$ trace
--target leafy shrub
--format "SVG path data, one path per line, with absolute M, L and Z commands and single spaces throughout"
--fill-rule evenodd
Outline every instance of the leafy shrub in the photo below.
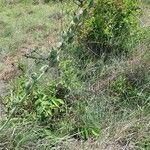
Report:
M 93 6 L 94 7 L 89 8 L 87 17 L 84 19 L 83 24 L 79 32 L 79 41 L 81 40 L 87 48 L 91 50 L 95 55 L 99 55 L 113 53 L 119 55 L 122 53 L 127 53 L 130 49 L 132 46 L 136 44 L 138 34 L 139 34 L 140 29 L 138 25 L 138 20 L 137 18 L 139 14 L 139 9 L 138 4 L 136 0 L 96 0 Z
M 73 69 L 69 71 L 65 70 L 66 66 L 68 69 L 69 65 L 68 62 L 71 62 L 69 61 L 65 61 L 65 62 L 61 64 L 63 72 L 63 78 L 64 80 L 59 83 L 52 81 L 44 86 L 35 85 L 35 86 L 29 94 L 24 102 L 19 108 L 17 112 L 15 113 L 13 117 L 18 118 L 25 118 L 29 119 L 33 121 L 37 121 L 39 124 L 48 126 L 50 127 L 50 131 L 54 131 L 55 133 L 58 129 L 61 135 L 71 134 L 69 135 L 76 135 L 76 138 L 86 140 L 91 137 L 97 138 L 99 135 L 99 128 L 95 126 L 95 124 L 88 117 L 89 115 L 85 110 L 86 107 L 85 102 L 82 101 L 78 102 L 79 95 L 78 94 L 80 93 L 76 93 L 72 98 L 73 91 L 69 94 L 72 89 L 77 89 L 75 88 L 79 87 L 77 83 L 70 84 L 68 81 L 69 78 L 74 77 L 73 74 L 74 74 Z M 8 113 L 19 103 L 21 99 L 24 95 L 25 86 L 25 82 L 24 78 L 20 78 L 18 87 L 10 94 L 12 95 L 8 97 L 7 102 Z
M 64 111 L 63 107 L 65 106 L 65 102 L 64 97 L 65 99 L 65 94 L 67 94 L 67 89 L 62 86 L 58 85 L 57 85 L 54 83 L 49 83 L 46 88 L 41 89 L 41 87 L 37 86 L 32 90 L 26 99 L 26 100 L 20 108 L 16 115 L 23 116 L 21 115 L 31 114 L 35 115 L 37 120 L 42 121 L 49 119 L 53 117 L 62 111 Z M 7 105 L 10 110 L 18 103 L 23 96 L 25 91 L 24 92 L 25 81 L 24 79 L 20 79 L 20 84 L 18 88 L 14 94 L 13 91 L 11 95 L 8 99 L 8 105 Z

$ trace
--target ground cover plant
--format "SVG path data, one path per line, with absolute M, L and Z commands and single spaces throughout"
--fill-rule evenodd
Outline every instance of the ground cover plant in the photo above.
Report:
M 150 144 L 149 134 L 150 122 L 150 43 L 149 4 L 144 1 L 117 0 L 75 1 L 44 1 L 36 0 L 11 1 L 0 0 L 0 7 L 0 65 L 2 66 L 0 70 L 0 111 L 1 115 L 0 122 L 0 149 L 35 149 L 65 149 L 106 150 L 112 149 L 117 150 L 125 149 L 150 150 Z

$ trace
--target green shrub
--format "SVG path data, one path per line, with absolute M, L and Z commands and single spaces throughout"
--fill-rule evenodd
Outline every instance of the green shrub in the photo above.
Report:
M 144 137 L 142 140 L 137 143 L 137 147 L 139 147 L 136 149 L 141 150 L 145 149 L 143 150 L 149 150 L 150 148 L 150 138 L 148 137 Z
M 93 54 L 99 55 L 113 53 L 119 55 L 122 53 L 126 53 L 129 52 L 130 48 L 136 44 L 138 35 L 140 30 L 138 23 L 139 8 L 138 5 L 137 0 L 96 0 L 93 6 L 88 9 L 88 14 L 86 18 L 84 19 L 83 24 L 80 31 L 79 32 L 79 41 L 82 41 L 87 49 L 91 49 L 89 50 L 95 53 Z
M 54 80 L 46 84 L 46 86 L 43 85 L 41 86 L 37 84 L 30 92 L 23 104 L 19 106 L 19 108 L 13 117 L 18 119 L 25 118 L 36 122 L 44 127 L 50 127 L 50 131 L 54 132 L 55 133 L 58 129 L 60 134 L 60 135 L 64 135 L 68 134 L 75 137 L 75 138 L 82 139 L 86 140 L 91 137 L 96 138 L 99 136 L 99 129 L 95 124 L 93 121 L 92 117 L 89 118 L 89 114 L 86 109 L 86 105 L 84 101 L 83 100 L 79 102 L 78 99 L 80 98 L 78 92 L 73 91 L 73 89 L 77 89 L 77 87 L 79 87 L 77 83 L 70 84 L 67 79 L 69 79 L 72 77 L 73 80 L 75 80 L 73 74 L 73 69 L 69 71 L 65 69 L 69 67 L 69 61 L 65 61 L 65 62 L 61 64 L 63 72 L 63 80 L 58 83 L 57 84 Z M 19 85 L 18 85 L 7 99 L 7 103 L 8 113 L 18 104 L 24 95 L 25 89 L 25 78 L 21 78 L 17 81 L 19 81 Z
M 67 93 L 68 92 L 66 88 L 64 87 L 52 82 L 53 83 L 48 83 L 47 87 L 43 88 L 42 88 L 39 86 L 35 86 L 35 87 L 30 93 L 27 97 L 25 102 L 20 106 L 20 108 L 15 115 L 16 116 L 20 117 L 21 116 L 25 116 L 29 114 L 36 116 L 36 119 L 41 122 L 42 121 L 47 121 L 47 119 L 49 120 L 53 117 L 57 116 L 62 111 L 64 111 L 65 101 L 65 96 Z M 25 90 L 24 91 L 25 85 L 25 81 L 24 79 L 20 79 L 20 83 L 18 87 L 17 88 L 19 89 L 15 89 L 15 92 L 12 92 L 11 96 L 7 98 L 8 102 L 7 105 L 8 109 L 12 110 L 15 106 L 18 102 L 19 103 L 21 98 L 23 97 Z

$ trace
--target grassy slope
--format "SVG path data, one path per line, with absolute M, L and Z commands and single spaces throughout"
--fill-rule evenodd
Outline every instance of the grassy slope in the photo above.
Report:
M 42 49 L 42 53 L 43 53 L 52 46 L 58 38 L 58 33 L 60 30 L 60 20 L 55 17 L 55 14 L 59 14 L 61 16 L 60 4 L 51 4 L 47 5 L 41 4 L 37 5 L 33 5 L 31 1 L 25 3 L 23 0 L 22 3 L 21 3 L 17 1 L 7 1 L 5 4 L 3 0 L 0 0 L 0 96 L 6 95 L 5 94 L 7 89 L 9 89 L 9 84 L 4 83 L 4 81 L 10 81 L 17 74 L 18 70 L 18 65 L 21 61 L 22 58 L 24 60 L 22 61 L 21 66 L 25 67 L 25 65 L 27 69 L 32 68 L 34 61 L 27 60 L 23 61 L 25 60 L 22 57 L 25 53 L 32 50 L 33 49 L 37 48 Z M 57 23 L 57 26 L 54 25 Z
M 18 70 L 18 66 L 21 66 L 29 70 L 29 67 L 32 71 L 32 67 L 35 61 L 28 60 L 21 57 L 28 52 L 33 51 L 34 49 L 38 49 L 41 51 L 38 53 L 45 55 L 45 51 L 46 53 L 56 42 L 59 38 L 58 34 L 61 29 L 61 20 L 63 19 L 62 10 L 62 5 L 59 3 L 53 3 L 45 4 L 41 3 L 37 5 L 32 2 L 34 1 L 27 1 L 25 0 L 20 2 L 19 0 L 13 1 L 8 1 L 0 0 L 0 57 L 0 84 L 1 82 L 0 91 L 1 97 L 6 87 L 2 80 L 6 81 L 6 82 L 10 80 L 16 75 Z M 68 8 L 64 3 L 63 9 Z M 71 9 L 70 5 L 68 10 Z
M 34 61 L 25 59 L 22 55 L 35 49 L 36 48 L 41 50 L 39 54 L 43 53 L 43 55 L 54 45 L 59 38 L 58 34 L 61 28 L 61 19 L 65 16 L 62 16 L 62 5 L 59 3 L 53 3 L 45 4 L 41 3 L 37 5 L 32 2 L 34 1 L 24 1 L 20 2 L 16 0 L 17 1 L 6 1 L 0 0 L 0 60 L 0 99 L 1 101 L 7 91 L 9 92 L 10 86 L 16 85 L 17 81 L 10 82 L 18 73 L 18 65 L 24 67 L 27 72 L 36 69 Z M 0 149 L 4 148 L 13 149 L 15 148 L 17 143 L 19 144 L 18 138 L 22 140 L 28 141 L 30 146 L 30 141 L 33 137 L 33 142 L 34 142 L 36 134 L 40 134 L 37 132 L 42 132 L 44 131 L 36 126 L 34 131 L 31 122 L 26 123 L 21 125 L 17 124 L 11 124 L 10 130 L 4 131 L 0 136 Z M 3 107 L 3 103 L 0 101 L 0 119 L 4 113 Z M 9 136 L 15 128 L 19 128 L 15 132 L 10 139 Z M 33 146 L 33 149 L 36 148 L 36 144 L 31 143 L 31 146 Z M 37 144 L 37 149 L 42 149 L 39 147 L 43 147 L 42 143 L 41 146 Z M 68 8 L 64 3 L 63 9 Z M 24 137 L 19 137 L 26 133 L 27 133 Z M 47 138 L 43 141 L 46 142 Z M 49 140 L 48 143 L 52 143 Z M 23 131 L 23 126 L 25 127 Z M 35 135 L 33 133 L 35 130 Z M 14 74 L 14 70 L 16 71 Z M 8 76 L 8 78 L 4 77 Z
M 137 72 L 136 73 L 137 68 L 149 76 L 149 63 L 150 65 L 149 57 L 150 53 L 149 52 L 150 45 L 149 44 L 149 35 L 150 31 L 149 27 L 149 23 L 147 23 L 147 37 L 139 48 L 139 53 L 130 60 L 123 60 L 120 62 L 116 61 L 109 65 L 103 65 L 102 79 L 96 78 L 95 90 L 98 94 L 98 96 L 94 98 L 85 91 L 86 87 L 90 89 L 92 87 L 82 84 L 83 91 L 80 92 L 86 97 L 88 96 L 87 106 L 85 118 L 89 115 L 93 115 L 96 123 L 100 124 L 101 128 L 101 138 L 96 141 L 96 142 L 91 139 L 86 142 L 80 142 L 73 139 L 67 135 L 64 137 L 58 136 L 59 133 L 54 134 L 35 123 L 26 118 L 20 121 L 12 120 L 7 129 L 0 134 L 0 149 L 6 147 L 4 148 L 12 149 L 16 148 L 21 149 L 52 149 L 52 143 L 57 145 L 54 149 L 74 149 L 92 149 L 97 150 L 102 149 L 111 149 L 115 150 L 128 149 L 150 150 L 150 144 L 149 131 L 150 123 L 149 110 L 147 106 L 139 107 L 130 107 L 124 103 L 124 106 L 119 106 L 120 111 L 124 111 L 119 114 L 114 105 L 110 102 L 117 100 L 117 97 L 109 97 L 105 92 L 98 92 L 103 91 L 102 86 L 104 84 L 104 89 L 107 88 L 107 82 L 113 82 L 119 75 L 126 74 L 141 81 L 143 76 L 136 76 Z M 23 48 L 28 49 L 38 46 L 40 48 L 46 49 L 50 47 L 52 43 L 48 44 L 50 34 L 57 28 L 55 25 L 58 20 L 56 19 L 49 18 L 54 12 L 58 12 L 60 8 L 58 5 L 37 5 L 18 3 L 17 4 L 0 7 L 0 49 L 2 53 L 1 57 L 8 55 L 16 55 L 17 51 Z M 149 85 L 149 79 L 140 88 L 142 94 L 142 89 Z M 95 71 L 92 66 L 86 69 Z M 149 22 L 146 16 L 145 21 Z M 111 76 L 116 74 L 116 78 Z M 141 55 L 141 49 L 144 56 Z M 5 64 L 1 63 L 4 68 Z M 103 78 L 107 73 L 107 77 Z M 88 70 L 84 71 L 88 73 Z M 115 110 L 118 113 L 114 113 Z
M 0 10 L 0 45 L 1 57 L 3 57 L 7 55 L 14 55 L 16 54 L 18 50 L 20 50 L 24 48 L 29 49 L 36 46 L 42 46 L 48 48 L 50 43 L 49 39 L 50 35 L 54 30 L 58 30 L 59 27 L 54 26 L 58 21 L 56 18 L 52 19 L 51 16 L 52 16 L 54 12 L 59 13 L 60 7 L 60 6 L 56 4 L 52 6 L 53 5 L 43 5 L 41 4 L 37 5 L 18 3 L 16 4 L 9 5 L 5 6 L 1 5 Z

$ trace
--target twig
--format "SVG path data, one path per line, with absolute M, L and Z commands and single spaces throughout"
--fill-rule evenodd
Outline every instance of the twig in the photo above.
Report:
M 25 54 L 24 57 L 32 59 L 45 61 L 49 59 L 48 58 L 40 57 L 32 56 L 34 55 Z

